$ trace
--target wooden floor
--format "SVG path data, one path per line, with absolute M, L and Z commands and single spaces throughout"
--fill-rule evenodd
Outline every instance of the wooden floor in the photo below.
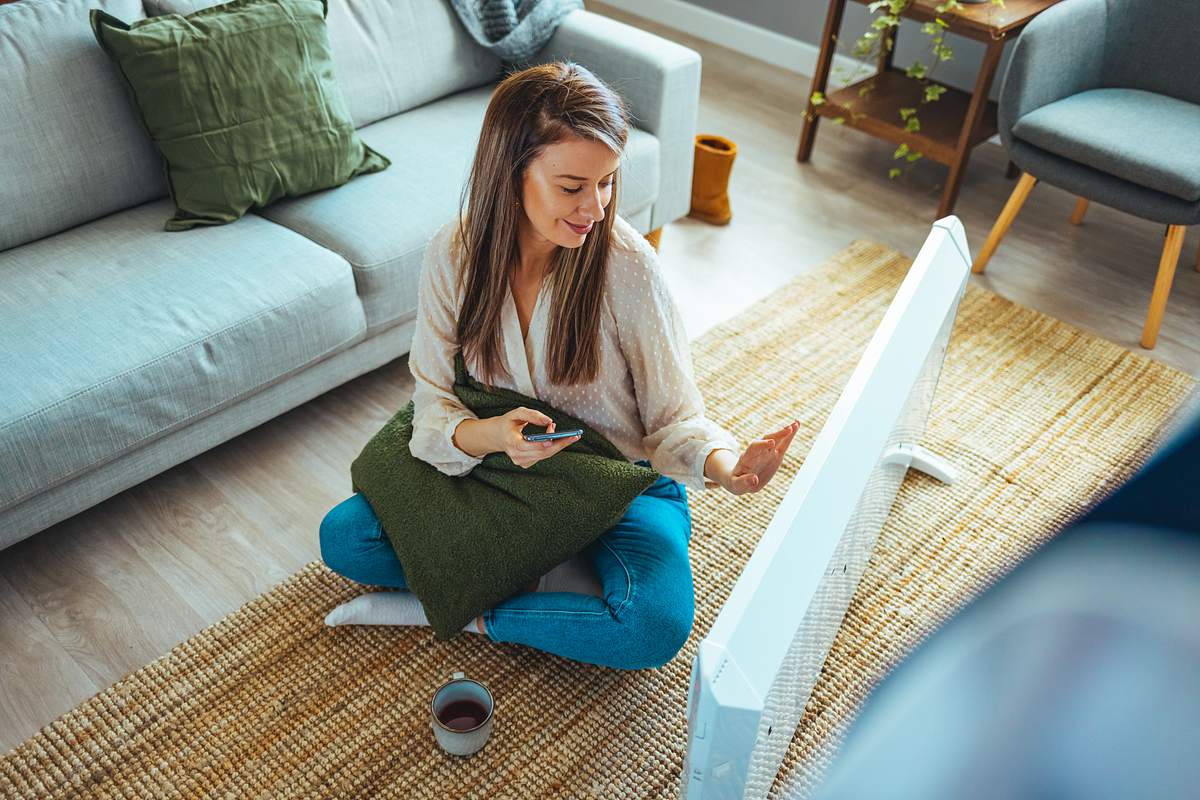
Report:
M 349 495 L 349 463 L 373 434 L 411 395 L 413 381 L 402 357 L 0 553 L 0 751 L 6 751 L 67 710 L 249 601 L 319 555 L 317 529 L 326 510 Z M 892 147 L 854 131 L 823 124 L 810 164 L 796 164 L 795 155 L 808 79 L 590 2 L 589 7 L 675 39 L 701 52 L 704 60 L 699 132 L 724 134 L 740 146 L 731 181 L 732 223 L 720 228 L 685 219 L 665 229 L 660 257 L 693 338 L 822 261 L 856 238 L 870 238 L 914 255 L 933 220 L 945 168 L 921 162 L 903 179 L 888 181 Z M 1082 227 L 1068 225 L 1075 198 L 1050 186 L 1038 186 L 978 284 L 1136 350 L 1165 229 L 1105 208 L 1092 207 Z M 1190 230 L 1154 357 L 1200 375 L 1200 276 L 1192 268 L 1200 239 Z M 975 151 L 956 210 L 976 251 L 1015 183 L 1003 176 L 1006 159 L 998 146 L 986 145 Z

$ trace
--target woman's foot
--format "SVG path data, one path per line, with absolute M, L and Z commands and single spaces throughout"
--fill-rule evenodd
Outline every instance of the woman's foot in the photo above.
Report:
M 329 612 L 324 619 L 327 626 L 334 626 L 350 624 L 426 626 L 430 624 L 420 601 L 410 590 L 369 592 L 340 605 Z M 486 633 L 481 616 L 463 626 L 462 630 L 475 633 Z

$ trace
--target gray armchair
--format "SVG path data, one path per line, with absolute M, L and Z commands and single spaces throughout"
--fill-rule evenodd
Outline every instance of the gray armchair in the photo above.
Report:
M 1024 172 L 978 255 L 972 271 L 981 273 L 1034 185 L 1041 179 L 1080 196 L 1071 223 L 1080 224 L 1090 200 L 1166 225 L 1166 237 L 1141 341 L 1144 348 L 1154 347 L 1187 226 L 1200 223 L 1200 7 L 1194 0 L 1065 0 L 1037 16 L 1018 37 L 1002 86 L 999 102 L 999 133 L 1012 161 Z

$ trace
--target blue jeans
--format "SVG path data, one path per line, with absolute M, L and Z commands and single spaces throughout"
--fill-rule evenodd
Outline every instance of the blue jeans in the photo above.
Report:
M 623 669 L 662 667 L 674 657 L 688 639 L 694 619 L 694 592 L 688 549 L 691 533 L 691 516 L 684 484 L 664 475 L 632 501 L 623 518 L 580 553 L 592 565 L 603 588 L 604 597 L 572 592 L 520 592 L 482 613 L 488 637 L 495 641 L 522 644 L 578 661 Z M 333 570 L 356 582 L 407 589 L 403 568 L 370 505 L 361 493 L 356 493 L 328 511 L 319 528 L 322 559 Z

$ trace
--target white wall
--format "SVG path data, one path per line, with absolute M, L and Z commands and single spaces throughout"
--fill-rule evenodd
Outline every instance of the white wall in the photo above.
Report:
M 828 6 L 827 0 L 600 0 L 607 4 L 810 76 L 816 61 Z M 984 51 L 984 44 L 951 34 L 946 41 L 955 53 L 952 59 L 937 66 L 936 78 L 953 86 L 971 91 Z M 904 19 L 899 33 L 894 64 L 903 68 L 919 57 L 928 66 L 934 61 L 928 49 L 928 36 L 921 32 L 919 23 Z M 849 0 L 843 16 L 838 52 L 848 57 L 858 36 L 867 30 L 871 16 L 864 5 Z M 996 99 L 1011 51 L 1011 41 L 1006 48 L 991 89 L 991 97 Z

